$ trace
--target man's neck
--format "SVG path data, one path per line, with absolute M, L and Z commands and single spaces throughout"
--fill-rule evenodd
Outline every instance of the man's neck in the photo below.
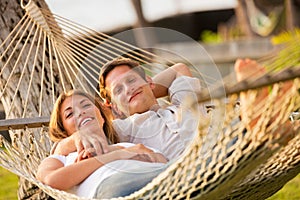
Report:
M 157 112 L 156 111 L 161 108 L 159 104 L 155 104 L 152 106 L 151 107 L 149 110 Z

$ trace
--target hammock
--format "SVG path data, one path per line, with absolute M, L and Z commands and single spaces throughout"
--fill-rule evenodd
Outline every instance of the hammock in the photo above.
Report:
M 300 172 L 300 147 L 299 122 L 295 117 L 300 106 L 299 83 L 300 68 L 288 58 L 299 53 L 294 51 L 296 42 L 292 43 L 275 56 L 273 55 L 261 61 L 269 67 L 269 72 L 260 77 L 250 77 L 238 84 L 234 84 L 224 78 L 225 85 L 218 84 L 208 85 L 206 90 L 198 94 L 200 101 L 193 104 L 197 105 L 211 99 L 215 109 L 209 112 L 210 117 L 204 119 L 199 125 L 198 133 L 183 155 L 150 183 L 140 190 L 126 197 L 119 199 L 187 199 L 264 199 L 275 193 L 286 183 Z M 101 65 L 107 61 L 120 56 L 132 58 L 142 63 L 149 74 L 162 70 L 160 65 L 154 65 L 150 63 L 162 63 L 167 66 L 174 63 L 154 54 L 104 34 L 92 30 L 53 14 L 47 9 L 39 8 L 32 0 L 25 5 L 21 4 L 26 12 L 24 16 L 1 45 L 0 98 L 5 109 L 7 119 L 0 122 L 0 130 L 9 130 L 12 138 L 11 144 L 2 138 L 1 143 L 4 147 L 0 152 L 0 165 L 36 185 L 55 199 L 82 199 L 76 196 L 63 191 L 57 190 L 43 184 L 35 178 L 36 169 L 42 159 L 49 154 L 51 143 L 47 133 L 48 129 L 49 116 L 54 102 L 61 91 L 77 88 L 98 94 L 97 79 Z M 236 109 L 236 104 L 241 90 L 247 95 L 251 107 Z M 266 101 L 253 105 L 260 90 L 266 86 L 270 89 Z M 239 117 L 242 112 L 248 113 L 249 118 L 233 123 Z M 260 116 L 254 127 L 250 129 L 249 122 Z M 293 120 L 293 128 L 286 128 L 284 124 Z M 287 89 L 283 83 L 289 81 L 291 87 Z M 228 103 L 224 105 L 224 90 Z M 277 56 L 282 56 L 287 59 L 276 60 Z M 289 66 L 282 70 L 278 70 L 282 66 Z M 207 135 L 209 126 L 212 127 Z M 14 83 L 14 88 L 9 86 Z

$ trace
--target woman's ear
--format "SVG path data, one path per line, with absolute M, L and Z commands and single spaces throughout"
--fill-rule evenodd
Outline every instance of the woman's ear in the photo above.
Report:
M 150 88 L 153 90 L 155 87 L 155 83 L 154 83 L 152 78 L 150 76 L 146 76 L 146 80 L 149 84 Z

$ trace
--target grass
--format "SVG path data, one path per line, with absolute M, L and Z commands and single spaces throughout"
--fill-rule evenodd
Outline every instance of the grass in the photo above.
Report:
M 17 198 L 18 179 L 16 175 L 1 167 L 0 168 L 0 200 L 16 200 Z M 299 175 L 289 182 L 279 191 L 276 194 L 266 200 L 299 200 L 300 198 L 300 173 Z
M 18 181 L 18 177 L 14 174 L 7 170 L 1 167 L 0 168 L 0 200 L 14 200 L 18 199 L 17 195 Z
M 297 176 L 286 184 L 282 189 L 275 194 L 266 200 L 299 200 L 300 198 L 300 174 L 297 175 L 299 176 Z

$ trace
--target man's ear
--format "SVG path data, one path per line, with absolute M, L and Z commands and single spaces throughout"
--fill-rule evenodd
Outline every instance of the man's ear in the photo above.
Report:
M 155 83 L 154 83 L 152 78 L 150 76 L 146 76 L 146 80 L 149 84 L 151 89 L 153 90 L 155 87 Z

